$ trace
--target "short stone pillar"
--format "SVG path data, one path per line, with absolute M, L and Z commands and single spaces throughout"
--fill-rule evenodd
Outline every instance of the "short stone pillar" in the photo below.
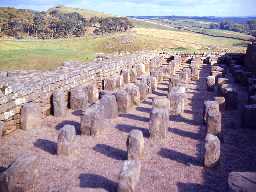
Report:
M 156 77 L 151 76 L 150 78 L 151 90 L 153 91 L 157 91 L 158 87 L 158 82 Z
M 1 140 L 1 139 L 4 133 L 4 122 L 2 121 L 0 121 L 0 142 Z
M 118 107 L 118 111 L 122 113 L 127 113 L 129 108 L 130 106 L 131 108 L 131 96 L 124 90 L 120 90 L 116 92 L 115 95 Z
M 168 110 L 166 111 L 170 111 L 170 100 L 165 96 L 156 96 L 158 97 L 154 97 L 152 100 L 152 107 L 155 108 L 162 108 Z
M 145 74 L 145 65 L 143 64 L 139 64 L 135 65 L 136 68 L 137 76 L 141 76 L 141 75 Z
M 181 74 L 181 78 L 182 76 L 181 80 L 182 82 L 187 83 L 191 80 L 191 70 L 188 68 L 184 68 Z
M 75 139 L 76 133 L 75 127 L 72 125 L 65 125 L 60 131 L 59 136 L 58 134 L 57 145 L 57 154 L 59 155 L 70 156 L 68 155 L 72 154 L 73 148 L 72 143 L 73 143 Z
M 208 114 L 207 117 L 207 133 L 214 134 L 212 135 L 217 135 L 221 133 L 221 113 L 215 110 L 211 109 L 209 109 L 207 113 Z
M 124 82 L 123 75 L 119 75 L 116 79 L 116 88 L 122 88 L 124 84 Z
M 198 79 L 199 81 L 199 70 L 197 66 L 195 65 L 191 65 L 191 80 L 197 81 Z
M 60 117 L 65 115 L 67 107 L 67 101 L 66 103 L 64 92 L 60 90 L 53 92 L 52 103 L 53 101 L 53 115 L 56 117 Z
M 118 107 L 116 99 L 117 98 L 113 95 L 111 95 L 107 94 L 103 96 L 100 100 L 100 104 L 103 108 L 103 114 L 104 118 L 109 119 L 116 118 L 118 115 Z
M 100 134 L 105 127 L 104 117 L 103 116 L 103 112 L 100 105 L 98 104 L 94 104 L 94 105 L 86 109 L 81 117 L 81 121 L 80 126 L 81 135 L 94 136 L 96 136 Z
M 215 87 L 215 77 L 213 76 L 208 76 L 206 79 L 207 83 L 206 81 L 207 85 L 207 90 L 210 91 L 214 91 Z
M 133 130 L 129 133 L 127 141 L 127 148 L 128 160 L 142 160 L 144 155 L 144 139 L 142 131 L 138 130 Z
M 235 192 L 255 192 L 256 186 L 256 172 L 230 172 L 228 178 L 228 183 L 230 191 Z
M 129 161 L 124 161 L 124 163 L 120 173 L 119 178 L 118 188 L 117 192 L 135 192 L 136 185 L 138 184 L 140 178 L 141 170 L 141 163 L 140 161 L 132 160 L 127 160 Z
M 133 69 L 130 69 L 130 82 L 135 83 L 137 78 L 137 72 L 135 68 L 131 68 Z
M 226 103 L 226 109 L 229 110 L 236 110 L 238 106 L 238 95 L 237 91 L 233 88 L 226 88 L 225 91 L 224 95 Z
M 21 129 L 26 130 L 32 129 L 35 128 L 41 128 L 42 124 L 42 113 L 39 104 L 31 102 L 23 105 L 21 109 Z
M 109 78 L 105 80 L 104 83 L 104 90 L 113 91 L 116 89 L 116 80 L 117 82 L 116 78 Z
M 0 191 L 3 192 L 33 191 L 36 189 L 36 185 L 38 184 L 39 174 L 39 163 L 38 158 L 34 155 L 26 153 L 27 154 L 23 154 L 16 159 L 10 166 L 9 168 L 0 175 Z
M 181 93 L 171 92 L 169 93 L 170 107 L 170 114 L 173 115 L 179 115 L 183 114 L 185 105 L 185 94 Z
M 73 89 L 71 89 L 70 98 L 70 108 L 73 110 L 82 110 L 88 106 L 88 95 L 86 95 L 86 93 L 83 87 L 77 87 Z
M 124 70 L 123 75 L 124 83 L 126 84 L 130 83 L 130 74 L 129 70 L 125 71 Z
M 226 107 L 225 102 L 225 98 L 223 97 L 214 97 L 214 99 L 219 105 L 219 110 L 222 112 L 224 112 Z
M 213 134 L 207 134 L 206 139 L 205 147 L 204 164 L 205 167 L 212 167 L 216 165 L 219 160 L 220 156 L 220 142 L 217 136 L 211 135 Z
M 140 99 L 142 102 L 145 98 L 146 99 L 147 96 L 149 92 L 149 88 L 148 85 L 142 82 L 138 82 L 137 84 L 136 82 L 136 86 L 138 86 L 140 93 Z
M 149 130 L 150 134 L 150 138 L 154 140 L 161 140 L 166 138 L 167 131 L 169 126 L 169 114 L 168 110 L 161 108 L 153 108 L 150 114 Z
M 204 103 L 203 118 L 205 124 L 207 121 L 208 116 L 208 112 L 209 110 L 213 111 L 213 110 L 218 112 L 220 111 L 219 107 L 219 103 L 216 101 L 205 101 Z
M 245 105 L 243 108 L 243 110 L 241 114 L 242 116 L 242 124 L 243 128 L 245 128 L 256 129 L 255 123 L 256 117 L 256 104 L 252 104 L 254 105 Z
M 95 103 L 99 98 L 99 91 L 96 84 L 90 84 L 92 85 L 88 85 L 86 88 L 87 93 L 88 97 L 88 102 L 91 104 Z
M 181 84 L 179 76 L 176 75 L 169 78 L 169 86 L 168 84 L 169 92 L 170 92 L 173 87 L 180 86 Z
M 130 95 L 131 99 L 131 103 L 134 105 L 139 105 L 140 103 L 140 94 L 139 87 L 135 86 L 137 85 L 132 84 L 128 84 L 126 88 L 127 93 Z

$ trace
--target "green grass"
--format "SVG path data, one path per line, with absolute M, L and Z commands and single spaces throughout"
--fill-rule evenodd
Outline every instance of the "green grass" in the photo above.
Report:
M 124 33 L 118 33 L 105 36 L 67 39 L 51 40 L 0 40 L 0 70 L 32 69 L 46 70 L 53 69 L 63 64 L 64 61 L 89 61 L 94 59 L 97 53 L 110 53 L 131 52 L 147 50 L 159 50 L 184 51 L 188 52 L 201 51 L 208 51 L 228 49 L 237 52 L 245 51 L 246 42 L 239 40 L 223 38 L 217 38 L 190 32 L 145 28 L 136 28 L 131 31 Z

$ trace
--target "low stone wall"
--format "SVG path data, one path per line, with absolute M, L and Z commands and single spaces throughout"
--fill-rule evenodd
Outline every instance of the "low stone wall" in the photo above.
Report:
M 133 54 L 95 61 L 87 63 L 73 62 L 67 62 L 56 70 L 44 72 L 36 71 L 24 71 L 0 72 L 0 121 L 4 122 L 3 134 L 7 134 L 15 130 L 20 127 L 20 111 L 23 104 L 32 101 L 39 104 L 45 117 L 51 113 L 51 99 L 53 91 L 60 89 L 60 90 L 64 90 L 66 99 L 67 101 L 70 89 L 75 87 L 92 83 L 97 83 L 99 89 L 101 89 L 103 80 L 121 73 L 122 70 L 126 70 L 131 68 L 137 64 L 144 64 L 148 67 L 161 64 L 162 56 L 156 53 L 141 53 L 139 54 Z
M 249 71 L 254 72 L 252 73 L 256 74 L 256 41 L 255 43 L 249 44 L 246 52 L 245 59 L 245 65 Z

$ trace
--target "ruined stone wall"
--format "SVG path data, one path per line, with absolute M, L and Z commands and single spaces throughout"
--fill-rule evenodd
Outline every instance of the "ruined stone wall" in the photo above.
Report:
M 250 71 L 254 73 L 255 75 L 256 73 L 256 43 L 251 43 L 253 44 L 249 44 L 247 50 L 245 58 L 245 65 L 248 69 Z
M 92 83 L 97 83 L 100 90 L 102 86 L 102 80 L 115 75 L 120 74 L 121 70 L 126 70 L 137 64 L 141 64 L 141 63 L 149 65 L 151 59 L 159 55 L 155 53 L 143 53 L 141 54 L 131 54 L 123 56 L 119 56 L 109 59 L 104 59 L 87 63 L 71 62 L 67 62 L 56 70 L 44 72 L 36 71 L 24 71 L 4 72 L 0 72 L 0 121 L 4 121 L 4 126 L 3 133 L 7 134 L 20 127 L 20 112 L 21 108 L 24 103 L 32 101 L 40 104 L 42 111 L 44 115 L 49 115 L 51 110 L 51 98 L 53 91 L 60 89 L 65 91 L 66 99 L 68 99 L 69 90 L 75 87 Z

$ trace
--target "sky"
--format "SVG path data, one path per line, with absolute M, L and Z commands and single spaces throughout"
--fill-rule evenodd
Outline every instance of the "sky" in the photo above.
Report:
M 41 11 L 58 5 L 62 5 L 80 8 L 90 9 L 106 13 L 110 13 L 114 15 L 123 16 L 170 16 L 174 15 L 179 16 L 256 16 L 256 0 L 150 0 L 84 0 L 0 0 L 0 7 L 10 7 L 23 8 L 37 10 Z

